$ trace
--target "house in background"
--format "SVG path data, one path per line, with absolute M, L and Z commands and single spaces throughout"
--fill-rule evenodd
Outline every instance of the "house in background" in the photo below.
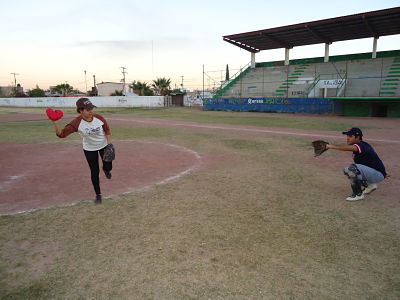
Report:
M 133 91 L 130 87 L 129 89 L 129 84 L 125 83 L 125 89 L 124 89 L 124 85 L 123 83 L 113 82 L 102 82 L 97 84 L 96 83 L 97 88 L 98 96 L 109 96 L 116 91 L 123 91 L 123 88 L 124 90 L 124 95 L 133 95 Z
M 0 97 L 10 97 L 14 94 L 15 88 L 14 86 L 9 86 L 3 87 L 5 86 L 0 86 Z
M 26 95 L 24 93 L 23 87 L 18 83 L 16 87 L 11 85 L 9 86 L 3 87 L 5 86 L 0 86 L 0 97 L 26 97 Z
M 63 95 L 57 91 L 56 92 L 55 86 L 50 86 L 48 90 L 44 92 L 47 97 L 60 97 Z

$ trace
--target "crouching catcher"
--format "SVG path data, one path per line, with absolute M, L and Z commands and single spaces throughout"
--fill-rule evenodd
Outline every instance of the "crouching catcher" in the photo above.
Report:
M 343 132 L 341 132 L 347 136 L 347 145 L 339 145 L 327 144 L 325 148 L 329 149 L 345 151 L 352 151 L 354 163 L 344 169 L 344 174 L 349 178 L 353 194 L 345 199 L 349 201 L 356 201 L 364 199 L 365 195 L 372 193 L 373 191 L 377 189 L 377 183 L 382 182 L 387 176 L 384 165 L 380 158 L 371 145 L 364 141 L 363 140 L 363 132 L 358 128 L 352 128 Z

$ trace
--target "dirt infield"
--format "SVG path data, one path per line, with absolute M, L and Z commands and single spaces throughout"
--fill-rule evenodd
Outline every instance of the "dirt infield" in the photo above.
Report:
M 68 205 L 84 200 L 92 199 L 94 194 L 90 181 L 89 169 L 82 153 L 81 145 L 77 143 L 28 145 L 29 144 L 12 144 L 2 143 L 0 150 L 1 158 L 7 153 L 7 163 L 0 171 L 0 214 L 12 214 L 57 205 Z M 126 141 L 115 141 L 117 151 L 117 159 L 114 165 L 113 180 L 107 181 L 101 171 L 101 180 L 102 192 L 105 197 L 132 191 L 173 178 L 183 175 L 197 167 L 201 160 L 198 154 L 182 147 L 166 144 Z M 210 130 L 233 131 L 245 134 L 263 134 L 282 135 L 299 137 L 311 140 L 318 138 L 323 138 L 339 143 L 344 141 L 343 136 L 338 132 L 315 131 L 283 128 L 267 128 L 251 126 L 240 126 L 154 119 L 125 115 L 105 114 L 111 125 L 128 125 L 152 127 L 165 127 L 184 128 L 194 130 Z M 396 186 L 400 184 L 397 175 L 400 171 L 400 164 L 395 155 L 398 151 L 400 140 L 399 120 L 395 119 L 369 118 L 347 118 L 362 127 L 375 127 L 367 131 L 367 141 L 371 142 L 383 159 L 391 177 L 389 182 L 385 181 L 386 189 L 389 195 L 395 193 Z M 47 120 L 46 115 L 38 113 L 16 113 L 14 114 L 2 114 L 0 118 L 1 122 Z M 347 157 L 345 153 L 339 153 L 344 158 L 339 160 L 334 157 L 324 157 L 324 159 L 315 159 L 311 162 L 324 168 L 341 169 Z M 333 116 L 318 116 L 310 115 L 309 118 L 341 118 Z M 68 120 L 77 115 L 68 113 L 63 119 Z M 289 118 L 297 116 L 284 115 Z
M 0 214 L 14 214 L 41 208 L 63 205 L 70 205 L 83 200 L 91 199 L 95 196 L 90 180 L 90 172 L 83 154 L 81 143 L 49 144 L 21 144 L 3 143 L 0 152 L 1 157 L 7 156 L 7 163 L 0 169 Z M 100 178 L 103 195 L 107 198 L 112 195 L 130 192 L 155 184 L 162 183 L 188 173 L 198 166 L 200 159 L 198 154 L 185 148 L 167 144 L 133 141 L 115 141 L 117 159 L 114 163 L 113 179 L 107 180 L 101 171 Z

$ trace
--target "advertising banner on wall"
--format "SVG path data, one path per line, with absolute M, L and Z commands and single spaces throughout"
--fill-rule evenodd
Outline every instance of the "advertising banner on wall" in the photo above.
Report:
M 203 106 L 205 110 L 214 110 L 237 111 L 249 111 L 272 112 L 302 113 L 314 113 L 318 114 L 331 113 L 333 112 L 333 104 L 332 100 L 325 98 L 214 98 L 210 99 L 205 99 Z

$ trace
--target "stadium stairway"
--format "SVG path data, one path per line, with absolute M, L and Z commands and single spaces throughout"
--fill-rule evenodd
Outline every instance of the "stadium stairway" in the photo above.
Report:
M 244 71 L 241 72 L 238 76 L 233 79 L 229 81 L 229 83 L 219 90 L 216 93 L 213 97 L 214 98 L 219 98 L 233 86 L 238 82 L 244 77 L 245 77 L 247 73 L 251 70 L 251 67 L 247 67 Z
M 282 82 L 278 89 L 277 89 L 273 95 L 273 97 L 287 97 L 287 92 L 290 86 L 292 86 L 295 81 L 299 79 L 299 78 L 305 71 L 309 66 L 309 64 L 303 64 L 295 67 L 293 73 L 288 76 L 286 81 Z
M 400 85 L 400 57 L 395 57 L 386 75 L 384 80 L 382 82 L 380 89 L 379 96 L 388 97 L 394 96 L 398 93 L 395 92 L 399 89 Z

